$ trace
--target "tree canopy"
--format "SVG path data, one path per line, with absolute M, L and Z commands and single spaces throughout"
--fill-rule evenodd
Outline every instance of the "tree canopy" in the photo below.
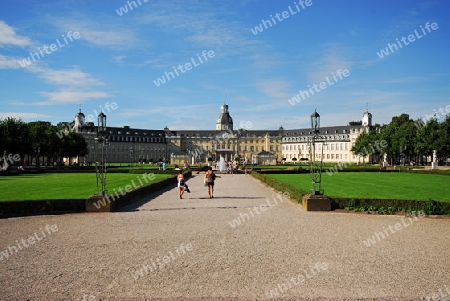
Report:
M 51 162 L 60 162 L 61 157 L 68 157 L 85 156 L 88 152 L 87 143 L 81 134 L 66 130 L 71 127 L 65 123 L 60 123 L 55 126 L 48 122 L 39 121 L 26 123 L 20 119 L 10 118 L 0 119 L 0 158 L 4 153 L 13 155 L 18 154 L 22 162 L 26 156 L 36 158 L 36 166 L 39 166 L 39 161 L 40 157 L 46 158 L 47 164 Z
M 356 154 L 361 153 L 364 155 L 364 149 L 370 149 L 371 144 L 373 146 L 376 141 L 386 141 L 387 146 L 380 153 L 387 153 L 388 157 L 399 162 L 401 158 L 414 161 L 422 161 L 424 156 L 431 156 L 436 149 L 439 158 L 446 159 L 450 157 L 450 115 L 447 115 L 445 119 L 441 122 L 434 118 L 430 119 L 425 123 L 420 119 L 415 121 L 410 118 L 408 114 L 402 114 L 399 116 L 394 116 L 389 124 L 376 127 L 367 133 L 365 132 L 360 135 L 352 148 L 352 152 Z M 374 152 L 377 153 L 377 148 Z

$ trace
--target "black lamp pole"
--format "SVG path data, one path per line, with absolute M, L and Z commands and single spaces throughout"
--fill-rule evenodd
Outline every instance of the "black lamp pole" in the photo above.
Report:
M 98 160 L 96 165 L 97 183 L 97 190 L 99 194 L 103 195 L 107 194 L 106 184 L 106 180 L 107 172 L 106 167 L 107 147 L 110 141 L 105 137 L 106 131 L 106 116 L 102 111 L 98 116 L 98 121 L 97 136 L 95 139 L 98 143 L 101 149 L 101 157 L 99 161 Z M 101 192 L 99 189 L 99 181 L 101 184 Z
M 323 154 L 323 145 L 326 144 L 326 137 L 320 136 L 319 134 L 320 130 L 320 115 L 315 111 L 311 116 L 311 128 L 313 132 L 313 136 L 310 137 L 310 170 L 312 182 L 311 195 L 323 195 L 323 190 L 321 187 L 322 170 Z M 322 143 L 321 153 L 319 162 L 316 162 L 315 154 L 316 152 L 315 147 L 317 143 Z

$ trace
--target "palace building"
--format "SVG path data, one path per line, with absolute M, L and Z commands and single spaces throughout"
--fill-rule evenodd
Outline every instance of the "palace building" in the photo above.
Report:
M 182 164 L 186 162 L 190 164 L 206 163 L 220 160 L 221 156 L 226 161 L 235 161 L 259 164 L 275 164 L 283 162 L 294 162 L 303 158 L 309 158 L 308 141 L 313 134 L 311 129 L 301 129 L 285 130 L 282 126 L 277 130 L 256 130 L 234 129 L 228 105 L 223 104 L 216 122 L 215 130 L 170 130 L 167 126 L 162 130 L 132 129 L 126 126 L 122 128 L 116 127 L 107 127 L 105 136 L 110 140 L 107 149 L 107 161 L 112 163 L 153 162 L 164 160 L 174 164 Z M 359 162 L 360 158 L 350 150 L 361 133 L 372 129 L 372 115 L 367 111 L 363 113 L 362 124 L 357 126 L 338 126 L 321 128 L 319 134 L 326 137 L 327 142 L 323 147 L 323 161 L 328 162 Z M 89 154 L 82 158 L 78 158 L 79 163 L 96 162 L 96 155 L 101 147 L 95 139 L 97 135 L 97 127 L 85 123 L 84 114 L 80 111 L 75 116 L 73 130 L 83 135 L 87 142 Z M 316 159 L 320 158 L 321 147 L 316 153 Z
M 156 161 L 167 157 L 167 141 L 163 130 L 134 129 L 127 127 L 117 128 L 119 127 L 107 127 L 105 136 L 110 140 L 106 149 L 107 153 L 107 161 L 113 163 L 131 163 Z M 101 146 L 95 139 L 97 136 L 97 127 L 85 124 L 85 116 L 80 110 L 75 119 L 73 130 L 80 133 L 86 140 L 88 147 L 89 154 L 84 157 L 78 159 L 78 163 L 90 163 L 96 161 L 96 157 L 101 150 Z
M 337 126 L 320 128 L 319 135 L 327 139 L 325 144 L 318 143 L 316 147 L 315 160 L 320 160 L 323 147 L 323 162 L 348 162 L 355 163 L 362 162 L 363 158 L 351 152 L 351 148 L 355 145 L 356 140 L 361 133 L 372 131 L 372 114 L 367 111 L 363 113 L 361 125 L 355 126 Z M 286 130 L 282 140 L 282 157 L 286 158 L 286 162 L 293 162 L 309 158 L 309 141 L 314 134 L 311 128 L 307 129 L 302 129 Z M 365 160 L 371 162 L 372 157 L 369 155 Z
M 219 116 L 216 122 L 216 130 L 209 130 L 171 131 L 166 126 L 165 130 L 168 143 L 168 151 L 170 154 L 170 162 L 173 164 L 179 164 L 183 162 L 194 163 L 201 163 L 208 162 L 208 158 L 213 161 L 219 161 L 221 156 L 226 161 L 233 161 L 237 159 L 241 162 L 260 164 L 264 163 L 269 164 L 274 164 L 278 161 L 281 161 L 281 147 L 282 131 L 260 130 L 233 129 L 233 120 L 228 111 L 228 105 L 224 104 L 221 108 Z M 272 154 L 269 159 L 267 152 Z

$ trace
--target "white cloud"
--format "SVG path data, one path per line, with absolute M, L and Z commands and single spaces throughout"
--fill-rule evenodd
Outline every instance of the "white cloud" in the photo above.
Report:
M 101 91 L 96 91 L 92 90 L 91 86 L 105 86 L 104 83 L 92 77 L 90 74 L 83 72 L 77 67 L 71 70 L 57 70 L 31 65 L 26 68 L 27 71 L 37 74 L 37 76 L 49 83 L 63 88 L 56 92 L 40 91 L 39 94 L 47 98 L 46 100 L 42 101 L 33 102 L 32 105 L 54 105 L 63 104 L 82 103 L 92 99 L 107 98 L 112 97 L 111 94 Z
M 32 45 L 32 41 L 28 38 L 26 37 L 17 35 L 14 29 L 8 25 L 3 21 L 0 20 L 0 46 L 11 45 L 13 46 L 24 47 Z
M 118 25 L 106 19 L 92 21 L 84 17 L 80 17 L 79 19 L 73 19 L 67 18 L 61 19 L 53 18 L 49 19 L 51 23 L 65 31 L 78 31 L 80 35 L 80 39 L 88 42 L 96 46 L 103 47 L 111 46 L 120 49 L 129 48 L 135 45 L 137 40 L 135 31 L 122 27 L 118 27 Z
M 30 71 L 37 73 L 39 77 L 43 78 L 48 83 L 56 85 L 62 85 L 74 87 L 99 86 L 104 86 L 104 83 L 94 78 L 87 73 L 83 72 L 77 67 L 71 70 L 53 70 L 53 69 L 37 67 L 33 66 L 29 66 Z
M 27 104 L 25 102 L 17 101 L 14 100 L 14 101 L 9 102 L 10 105 L 15 106 L 23 106 Z
M 113 56 L 113 61 L 118 64 L 122 64 L 124 63 L 124 59 L 127 57 L 125 55 L 121 55 L 119 56 Z
M 5 56 L 4 56 L 0 54 L 0 69 L 17 69 L 21 68 L 20 64 L 19 63 L 20 59 L 18 58 L 13 58 Z
M 85 91 L 73 90 L 70 89 L 66 90 L 62 90 L 55 92 L 38 92 L 42 95 L 48 99 L 46 101 L 36 102 L 32 105 L 45 105 L 66 104 L 75 104 L 82 103 L 89 100 L 93 99 L 106 98 L 112 97 L 111 95 L 105 92 L 99 91 Z
M 311 71 L 308 72 L 308 78 L 311 84 L 320 82 L 325 81 L 327 75 L 330 79 L 332 77 L 332 73 L 336 73 L 336 71 L 340 69 L 342 70 L 346 69 L 350 71 L 353 64 L 348 58 L 351 54 L 341 46 L 336 44 L 329 44 L 325 46 L 325 50 L 326 49 L 320 59 L 312 63 L 309 68 Z
M 231 23 L 229 19 L 235 17 L 225 6 L 215 6 L 213 3 L 188 1 L 190 2 L 170 3 L 165 2 L 155 3 L 145 7 L 137 22 L 141 24 L 151 24 L 164 32 L 169 32 L 175 36 L 190 42 L 195 46 L 202 45 L 205 47 L 210 47 L 215 51 L 223 56 L 226 55 L 234 55 L 249 51 L 259 52 L 263 44 L 260 40 L 251 37 L 250 32 L 246 25 L 235 19 Z
M 287 94 L 287 90 L 290 85 L 290 83 L 286 81 L 278 80 L 262 80 L 256 84 L 257 88 L 262 92 L 268 96 L 272 98 L 285 100 L 291 96 L 288 92 Z
M 247 102 L 252 101 L 252 98 L 245 96 L 240 96 L 236 97 L 236 99 L 243 102 Z

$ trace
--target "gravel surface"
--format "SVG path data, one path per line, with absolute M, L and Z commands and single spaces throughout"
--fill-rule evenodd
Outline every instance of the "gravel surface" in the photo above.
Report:
M 0 300 L 252 300 L 264 300 L 273 297 L 282 300 L 417 300 L 423 297 L 438 294 L 450 297 L 450 220 L 412 217 L 366 215 L 330 212 L 306 212 L 299 206 L 248 175 L 224 175 L 216 180 L 214 199 L 208 199 L 202 174 L 191 177 L 187 182 L 192 192 L 180 200 L 176 187 L 151 195 L 115 213 L 85 213 L 0 219 L 0 251 L 8 254 L 0 259 Z M 374 244 L 367 247 L 367 239 L 373 236 Z M 240 225 L 232 221 L 240 217 Z

